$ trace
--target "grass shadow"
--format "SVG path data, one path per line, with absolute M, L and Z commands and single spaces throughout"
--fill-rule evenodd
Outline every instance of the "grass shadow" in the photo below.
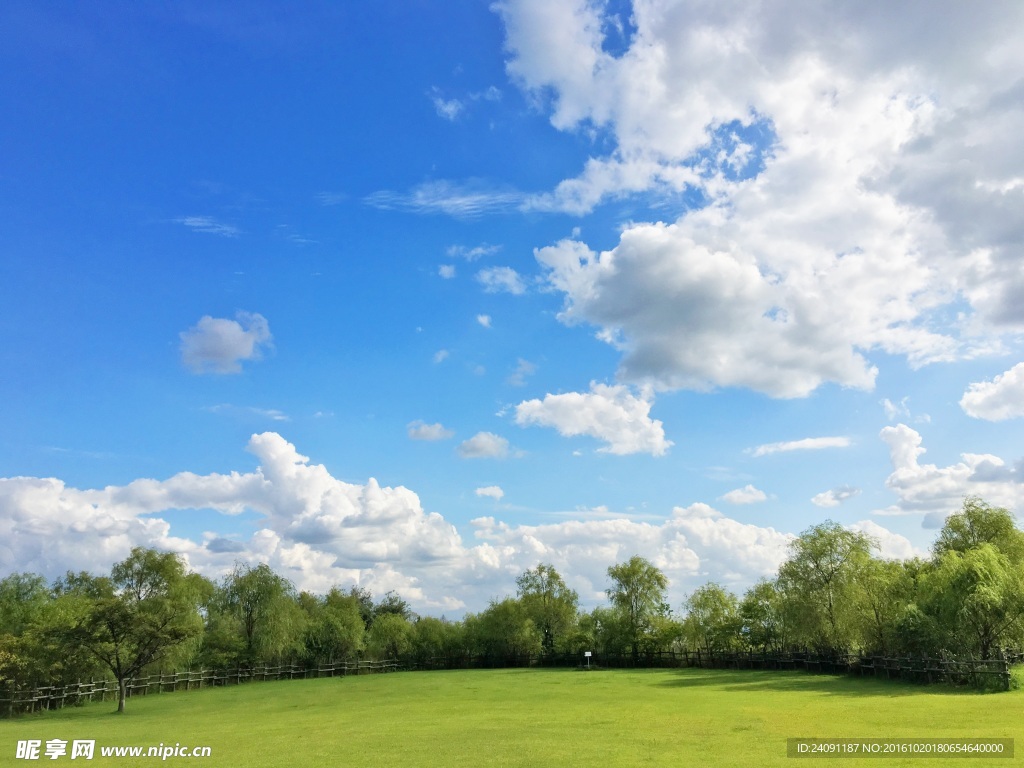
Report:
M 981 692 L 970 688 L 963 689 L 944 685 L 922 685 L 896 680 L 879 680 L 845 675 L 817 674 L 788 670 L 718 670 L 684 669 L 676 672 L 671 679 L 660 682 L 658 686 L 685 688 L 713 687 L 728 691 L 740 691 L 805 692 L 848 697 L 894 697 L 918 695 L 924 693 L 956 696 Z

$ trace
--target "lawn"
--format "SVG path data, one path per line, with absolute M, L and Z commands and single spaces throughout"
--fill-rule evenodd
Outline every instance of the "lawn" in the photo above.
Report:
M 1024 692 L 982 694 L 794 672 L 740 672 L 689 669 L 628 671 L 512 670 L 398 673 L 318 680 L 259 683 L 130 699 L 125 716 L 117 716 L 110 701 L 0 722 L 0 766 L 40 764 L 14 758 L 19 739 L 95 739 L 98 751 L 89 765 L 146 765 L 160 762 L 159 758 L 100 758 L 99 746 L 180 744 L 211 746 L 211 758 L 168 758 L 167 763 L 212 766 L 418 766 L 794 765 L 786 756 L 786 737 L 1015 737 L 1018 749 L 1024 750 Z M 870 761 L 870 765 L 953 766 L 962 760 L 890 758 Z M 796 764 L 853 766 L 869 761 L 853 759 L 816 759 Z M 46 760 L 45 764 L 68 764 L 70 757 Z M 995 765 L 1012 765 L 1013 760 L 996 760 Z

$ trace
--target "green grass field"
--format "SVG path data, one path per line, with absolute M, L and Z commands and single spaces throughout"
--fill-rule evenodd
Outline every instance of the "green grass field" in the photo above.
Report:
M 166 764 L 217 766 L 493 766 L 718 765 L 728 766 L 793 765 L 958 765 L 959 759 L 814 759 L 808 762 L 786 758 L 786 737 L 1014 737 L 1021 754 L 1014 760 L 970 761 L 974 764 L 1013 765 L 1024 758 L 1024 692 L 981 694 L 793 672 L 739 672 L 686 669 L 625 671 L 511 670 L 398 673 L 318 680 L 262 683 L 130 699 L 126 715 L 117 716 L 110 701 L 0 722 L 0 766 L 40 764 L 14 758 L 18 739 L 96 739 L 97 753 L 91 762 L 41 759 L 47 765 L 153 765 L 159 758 L 100 758 L 98 746 L 175 744 L 211 746 L 211 758 L 169 758 Z

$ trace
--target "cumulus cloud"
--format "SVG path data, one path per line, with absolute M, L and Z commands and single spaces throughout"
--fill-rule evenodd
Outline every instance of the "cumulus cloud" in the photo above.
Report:
M 493 596 L 514 593 L 516 576 L 541 562 L 551 563 L 581 595 L 585 607 L 605 602 L 606 568 L 639 553 L 664 570 L 670 579 L 669 601 L 678 605 L 693 588 L 712 579 L 741 591 L 763 576 L 771 576 L 786 556 L 793 534 L 732 519 L 704 503 L 674 508 L 668 518 L 647 520 L 612 515 L 605 507 L 578 511 L 578 518 L 538 525 L 510 524 L 489 516 L 473 520 L 467 540 L 441 515 L 425 510 L 416 492 L 404 487 L 382 487 L 372 478 L 363 484 L 340 481 L 325 467 L 311 461 L 277 433 L 254 434 L 247 445 L 259 465 L 254 470 L 203 475 L 182 472 L 165 480 L 145 479 L 99 489 L 77 489 L 55 478 L 0 478 L 0 572 L 31 571 L 53 578 L 69 569 L 103 572 L 137 545 L 182 553 L 191 567 L 212 578 L 220 578 L 237 562 L 267 563 L 302 589 L 322 593 L 334 585 L 359 584 L 380 595 L 394 588 L 420 612 L 437 614 L 482 609 Z M 247 512 L 257 515 L 257 530 L 247 537 L 208 532 L 191 537 L 175 536 L 161 512 L 194 512 L 198 521 Z M 898 556 L 912 551 L 903 539 L 869 520 L 856 524 Z M 498 498 L 498 486 L 477 489 L 482 498 Z
M 414 440 L 431 441 L 436 441 L 451 438 L 455 433 L 451 430 L 447 429 L 440 423 L 428 424 L 420 420 L 411 422 L 407 426 L 407 433 L 409 438 Z
M 458 445 L 457 451 L 462 458 L 506 458 L 509 454 L 509 440 L 490 432 L 482 431 Z
M 1013 418 L 1024 417 L 1024 363 L 1020 363 L 1005 372 L 996 376 L 992 381 L 985 381 L 970 384 L 960 401 L 960 405 L 964 412 L 973 417 L 990 421 L 1001 421 Z
M 800 450 L 818 450 L 828 448 L 836 448 L 847 447 L 851 445 L 850 438 L 843 436 L 808 438 L 792 441 L 786 441 L 760 445 L 746 451 L 756 458 L 776 453 Z
M 767 495 L 761 490 L 750 484 L 741 488 L 732 490 L 723 495 L 721 499 L 729 503 L 741 505 L 761 502 L 767 500 Z
M 860 494 L 860 489 L 849 486 L 840 486 L 840 487 L 817 494 L 810 501 L 817 506 L 824 508 L 830 508 L 838 506 L 843 502 Z
M 577 1 L 504 0 L 496 5 L 506 27 L 507 72 L 562 131 L 599 132 L 610 151 L 589 157 L 577 175 L 526 201 L 527 207 L 584 214 L 605 201 L 641 192 L 684 213 L 673 221 L 627 223 L 615 247 L 599 253 L 573 238 L 536 251 L 549 287 L 564 294 L 563 322 L 588 324 L 622 353 L 622 379 L 668 389 L 739 386 L 781 397 L 804 397 L 826 383 L 871 390 L 877 375 L 868 353 L 902 355 L 914 367 L 992 350 L 997 335 L 1024 327 L 1024 250 L 1024 150 L 1005 141 L 1024 130 L 1020 79 L 1024 58 L 1014 32 L 1024 20 L 1024 6 L 996 3 L 976 13 L 946 5 L 940 14 L 915 4 L 894 10 L 827 2 L 810 9 L 787 2 L 706 4 L 653 0 L 632 5 L 633 31 L 618 54 L 606 47 L 612 14 L 605 4 Z M 969 308 L 964 319 L 955 315 L 965 301 Z M 926 15 L 930 34 L 919 34 Z
M 181 341 L 180 347 L 183 363 L 195 373 L 231 374 L 241 372 L 243 362 L 261 359 L 263 351 L 271 347 L 272 339 L 267 320 L 259 313 L 237 312 L 234 320 L 207 316 L 202 317 L 196 325 L 179 334 Z
M 922 549 L 915 546 L 906 537 L 888 530 L 871 520 L 865 520 L 846 527 L 852 531 L 867 534 L 878 544 L 878 554 L 883 558 L 893 560 L 905 560 L 917 557 L 927 558 L 929 553 Z
M 898 498 L 898 503 L 875 513 L 885 515 L 923 514 L 923 526 L 930 528 L 940 528 L 948 515 L 959 510 L 965 497 L 973 495 L 980 496 L 990 503 L 1019 511 L 1024 508 L 1024 459 L 1015 466 L 1010 466 L 1000 457 L 989 454 L 961 453 L 959 462 L 945 467 L 921 463 L 919 459 L 926 452 L 919 433 L 904 423 L 884 428 L 879 435 L 889 448 L 893 470 L 886 480 L 886 485 Z
M 479 497 L 485 497 L 494 499 L 496 501 L 500 501 L 504 496 L 504 492 L 500 487 L 495 485 L 496 486 L 489 486 L 477 488 L 475 491 L 475 495 Z
M 526 292 L 526 286 L 521 276 L 512 267 L 493 267 L 480 270 L 475 277 L 483 286 L 485 292 L 490 293 L 506 292 L 515 295 L 520 295 Z
M 546 426 L 555 428 L 563 436 L 589 435 L 607 443 L 598 451 L 620 455 L 639 453 L 649 453 L 654 456 L 664 455 L 673 442 L 666 439 L 662 422 L 650 418 L 651 401 L 633 395 L 625 385 L 605 385 L 592 382 L 589 393 L 572 392 L 558 395 L 548 394 L 543 398 L 524 401 L 515 407 L 515 422 L 521 426 Z

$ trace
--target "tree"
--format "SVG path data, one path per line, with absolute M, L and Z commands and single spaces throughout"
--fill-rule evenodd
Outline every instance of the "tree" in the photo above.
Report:
M 383 613 L 375 618 L 368 636 L 368 645 L 379 658 L 390 659 L 397 659 L 405 655 L 411 647 L 412 626 L 402 615 L 395 613 Z
M 578 612 L 578 594 L 568 587 L 556 569 L 551 565 L 542 563 L 535 568 L 526 571 L 517 578 L 518 597 L 526 614 L 540 633 L 543 651 L 548 654 L 554 653 L 572 631 L 576 623 Z
M 739 606 L 739 611 L 741 626 L 740 633 L 748 648 L 766 653 L 783 651 L 789 645 L 790 635 L 789 613 L 785 595 L 775 581 L 761 580 L 746 592 Z
M 991 543 L 986 542 L 962 552 L 947 549 L 922 581 L 924 610 L 935 619 L 946 650 L 988 658 L 992 652 L 1001 646 L 1020 642 L 1024 637 L 1024 573 Z
M 254 567 L 239 564 L 224 580 L 218 602 L 218 608 L 236 618 L 243 638 L 243 655 L 247 663 L 279 657 L 284 654 L 301 651 L 305 616 L 297 604 L 294 586 L 286 579 L 278 575 L 265 563 Z
M 362 652 L 365 646 L 365 628 L 360 611 L 360 604 L 357 598 L 334 587 L 322 598 L 303 592 L 298 599 L 306 614 L 304 643 L 307 657 L 318 662 L 322 662 L 353 657 Z
M 738 601 L 735 595 L 715 583 L 710 583 L 695 590 L 688 598 L 684 606 L 686 617 L 683 622 L 683 632 L 688 642 L 708 654 L 733 648 L 739 641 L 741 623 Z
M 639 658 L 640 649 L 646 634 L 650 631 L 653 616 L 668 614 L 668 608 L 664 601 L 665 592 L 668 586 L 668 580 L 661 570 L 642 557 L 634 556 L 629 561 L 609 567 L 607 573 L 614 583 L 606 592 L 614 607 L 622 616 L 625 632 L 634 661 Z
M 492 601 L 482 613 L 470 619 L 467 623 L 468 632 L 477 652 L 494 659 L 507 659 L 535 655 L 541 651 L 541 636 L 520 601 L 513 598 L 507 598 L 500 601 Z
M 825 653 L 843 652 L 854 644 L 858 633 L 856 605 L 860 578 L 875 542 L 867 535 L 847 530 L 834 521 L 827 521 L 805 531 L 790 545 L 791 556 L 779 569 L 779 582 L 797 611 L 795 630 L 798 638 Z
M 1016 564 L 1024 564 L 1024 533 L 1017 528 L 1012 514 L 1006 509 L 991 506 L 978 497 L 966 497 L 960 511 L 948 517 L 933 546 L 933 551 L 937 558 L 950 551 L 964 553 L 985 543 L 990 544 Z
M 66 633 L 71 643 L 85 648 L 109 669 L 118 681 L 119 691 L 118 712 L 124 712 L 127 681 L 147 666 L 163 658 L 170 650 L 202 632 L 202 621 L 198 611 L 202 596 L 202 581 L 186 574 L 183 562 L 177 555 L 136 547 L 126 560 L 114 565 L 110 580 L 99 579 L 76 594 L 68 593 L 87 601 L 84 614 Z

